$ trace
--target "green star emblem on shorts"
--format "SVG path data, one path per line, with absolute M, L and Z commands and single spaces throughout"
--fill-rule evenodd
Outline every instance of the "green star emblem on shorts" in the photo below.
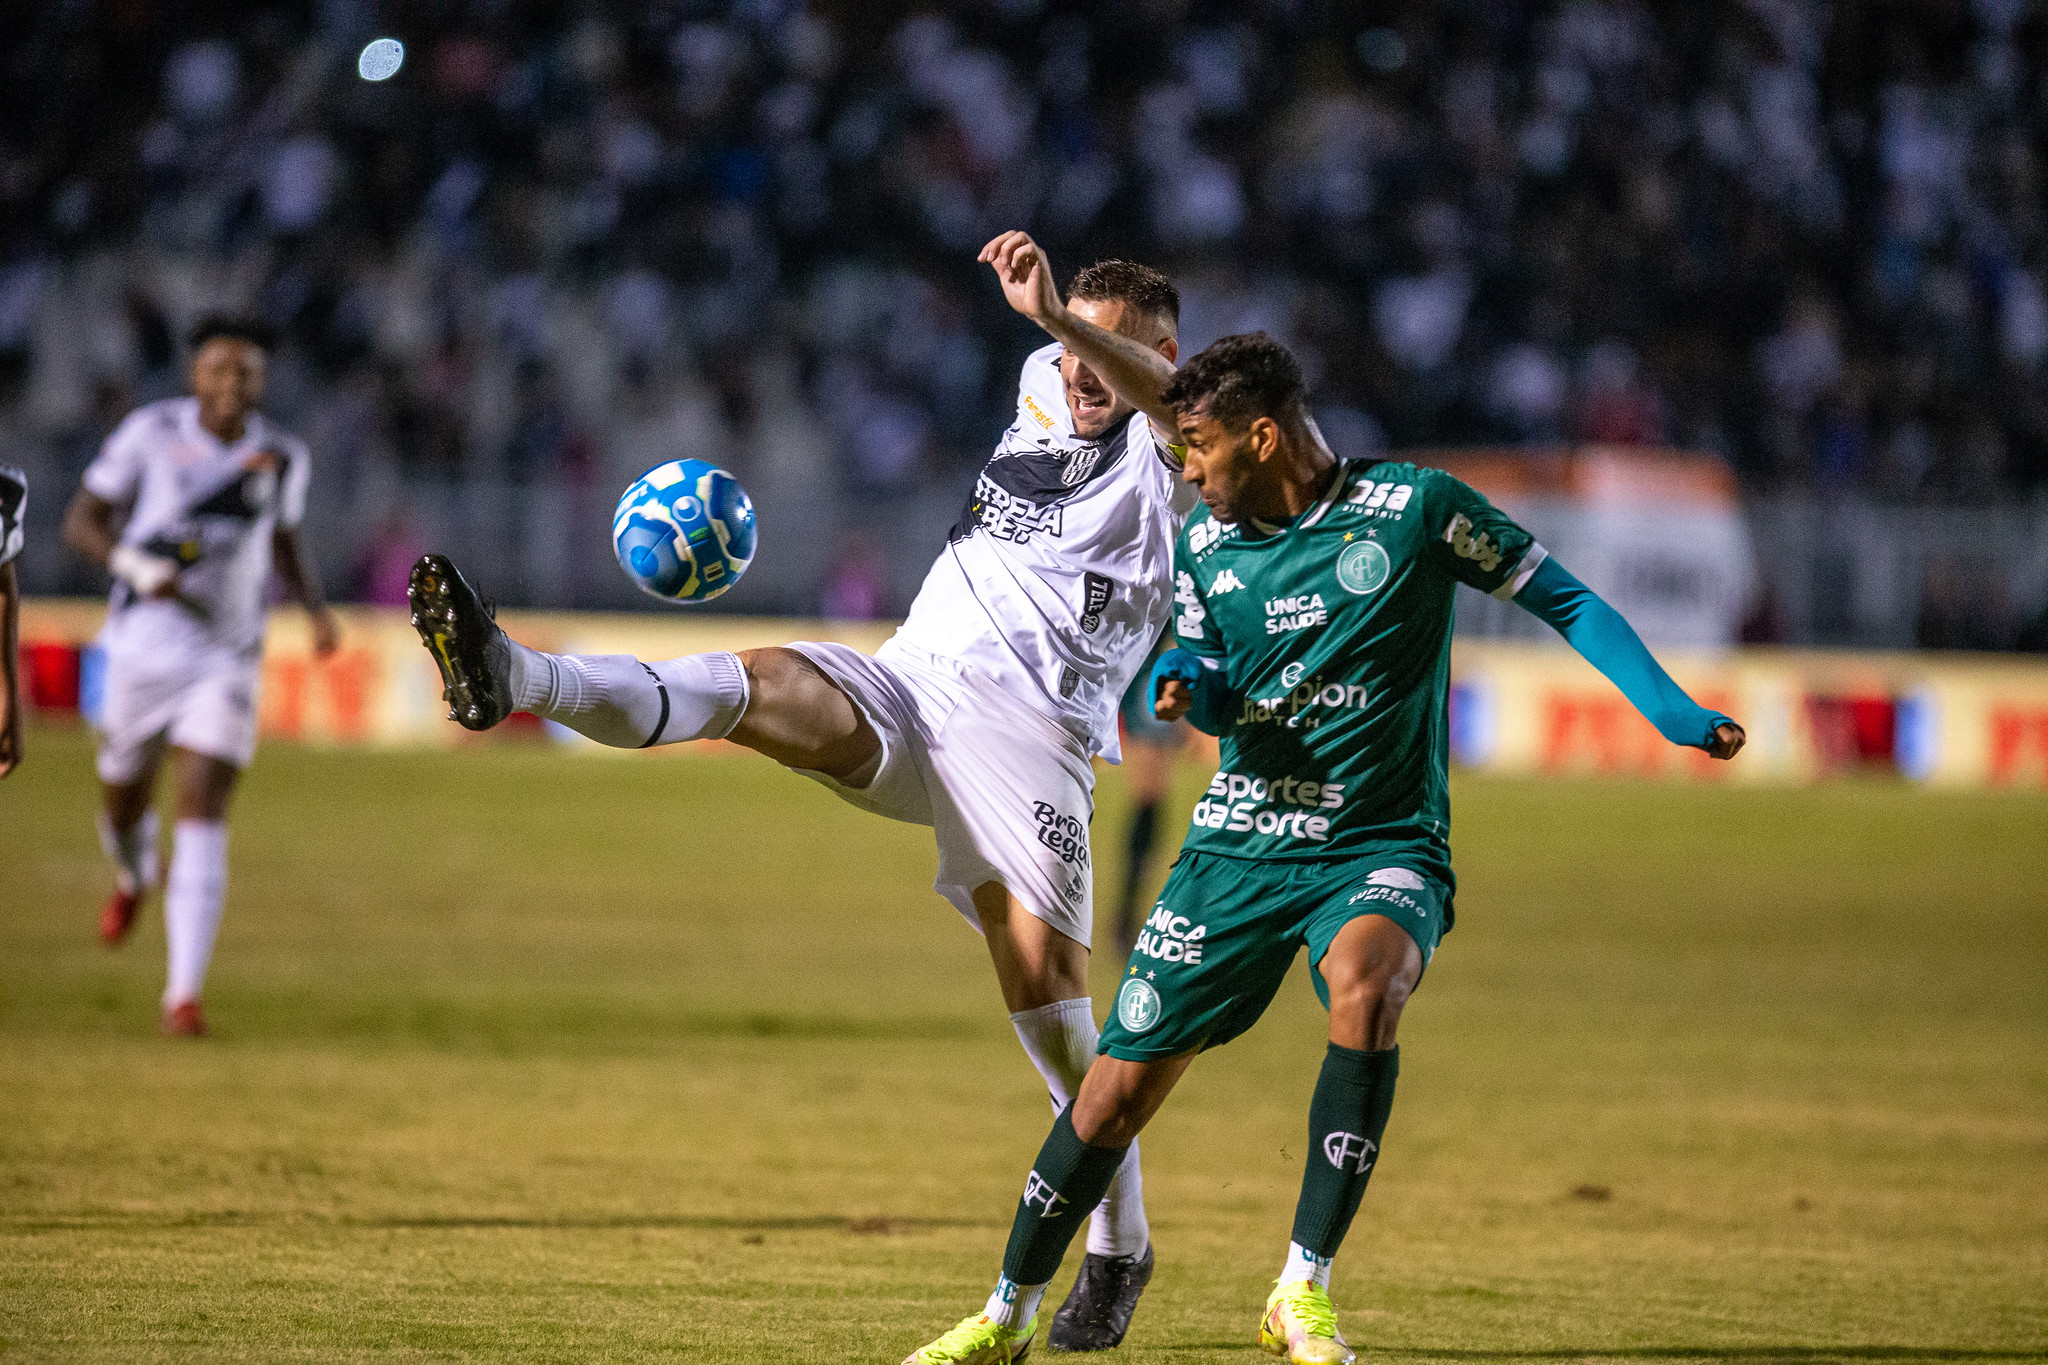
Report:
M 1182 853 L 1134 949 L 1101 1040 L 1100 1052 L 1128 1060 L 1153 1060 L 1224 1044 L 1250 1028 L 1270 1004 L 1302 946 L 1308 947 L 1315 988 L 1327 1007 L 1327 987 L 1315 968 L 1345 924 L 1364 915 L 1380 914 L 1398 923 L 1418 944 L 1426 967 L 1450 922 L 1452 891 L 1435 869 L 1441 851 L 1418 845 L 1405 858 L 1401 851 L 1311 862 L 1245 858 L 1187 850 Z

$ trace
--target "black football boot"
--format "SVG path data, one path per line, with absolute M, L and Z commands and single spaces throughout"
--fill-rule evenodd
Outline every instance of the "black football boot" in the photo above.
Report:
M 1120 1344 L 1128 1330 L 1138 1299 L 1151 1279 L 1154 1266 L 1153 1247 L 1149 1244 L 1140 1256 L 1110 1257 L 1091 1253 L 1086 1255 L 1075 1283 L 1055 1317 L 1048 1335 L 1048 1345 L 1055 1351 L 1081 1352 L 1107 1350 Z
M 484 731 L 503 721 L 512 709 L 510 643 L 495 621 L 495 609 L 481 599 L 446 556 L 431 554 L 422 557 L 412 569 L 409 582 L 411 622 L 439 668 L 452 719 L 471 731 Z

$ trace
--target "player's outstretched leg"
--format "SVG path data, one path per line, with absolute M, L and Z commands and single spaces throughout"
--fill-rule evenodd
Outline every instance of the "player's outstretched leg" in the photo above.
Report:
M 1132 1141 L 1164 1100 L 1192 1058 L 1192 1054 L 1143 1064 L 1105 1056 L 1095 1061 L 1076 1101 L 1059 1115 L 1028 1176 L 1016 1210 L 999 1281 L 981 1313 L 969 1316 L 945 1334 L 905 1358 L 904 1365 L 1006 1365 L 1024 1358 L 1031 1347 L 1044 1294 L 1082 1223 L 1073 1212 L 1097 1206 L 1122 1166 Z
M 576 656 L 543 654 L 512 641 L 496 623 L 494 613 L 444 555 L 426 555 L 414 566 L 409 587 L 413 623 L 440 670 L 451 718 L 471 730 L 491 729 L 514 710 L 525 710 L 555 721 L 607 746 L 634 748 L 728 735 L 748 705 L 748 673 L 736 654 L 708 653 L 650 664 L 626 655 Z
M 1414 939 L 1394 920 L 1375 914 L 1353 919 L 1343 927 L 1318 965 L 1330 989 L 1331 1038 L 1311 1103 L 1308 1155 L 1287 1258 L 1258 1330 L 1259 1345 L 1297 1365 L 1349 1365 L 1355 1358 L 1338 1329 L 1328 1286 L 1333 1259 L 1356 1213 L 1377 1160 L 1391 1108 L 1400 1058 L 1395 1038 L 1399 1015 L 1421 975 L 1423 959 Z

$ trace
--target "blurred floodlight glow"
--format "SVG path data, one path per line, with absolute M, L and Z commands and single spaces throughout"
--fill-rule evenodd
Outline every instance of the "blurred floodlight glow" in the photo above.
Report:
M 384 81 L 397 73 L 404 61 L 404 46 L 399 40 L 387 37 L 371 41 L 361 52 L 358 59 L 358 73 L 363 80 L 374 82 Z

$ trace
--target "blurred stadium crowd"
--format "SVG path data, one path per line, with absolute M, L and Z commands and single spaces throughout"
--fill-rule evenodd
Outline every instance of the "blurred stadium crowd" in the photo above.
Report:
M 1371 6 L 990 0 L 937 9 L 889 4 L 336 0 L 272 8 L 191 0 L 51 0 L 6 38 L 0 124 L 0 451 L 38 476 L 46 522 L 119 412 L 178 387 L 183 325 L 214 305 L 257 311 L 282 330 L 268 406 L 313 443 L 322 495 L 380 507 L 363 489 L 468 484 L 587 487 L 601 504 L 644 467 L 679 450 L 867 507 L 961 482 L 1012 415 L 1015 361 L 1038 335 L 1005 309 L 972 254 L 997 229 L 1030 227 L 1064 270 L 1111 253 L 1169 266 L 1185 289 L 1187 342 L 1263 326 L 1306 358 L 1324 428 L 1341 451 L 1468 443 L 1647 442 L 1718 453 L 1752 490 L 1981 506 L 2048 484 L 2048 13 L 2021 0 L 1468 3 Z M 399 519 L 365 543 L 343 591 L 378 599 L 412 544 Z M 357 78 L 356 51 L 385 32 L 407 43 L 407 66 L 382 84 Z M 857 543 L 827 590 L 882 605 Z

